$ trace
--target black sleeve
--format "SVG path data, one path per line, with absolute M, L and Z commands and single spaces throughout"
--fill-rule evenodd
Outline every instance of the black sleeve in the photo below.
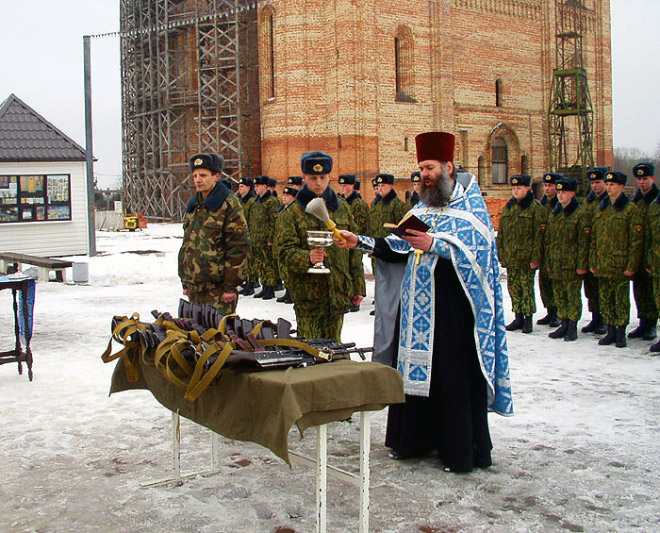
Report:
M 403 253 L 405 254 L 394 252 L 387 244 L 385 238 L 375 238 L 375 244 L 373 253 L 370 255 L 389 263 L 405 263 L 408 259 L 408 253 Z

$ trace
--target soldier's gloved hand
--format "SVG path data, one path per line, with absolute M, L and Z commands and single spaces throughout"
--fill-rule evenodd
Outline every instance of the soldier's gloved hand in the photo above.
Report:
M 325 251 L 321 248 L 315 248 L 311 250 L 310 251 L 310 260 L 312 264 L 316 264 L 322 262 L 327 255 Z

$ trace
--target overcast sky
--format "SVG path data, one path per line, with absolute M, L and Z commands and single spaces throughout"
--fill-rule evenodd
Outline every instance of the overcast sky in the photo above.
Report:
M 84 147 L 83 52 L 83 35 L 93 35 L 117 31 L 119 26 L 119 0 L 0 0 L 0 102 L 13 93 Z M 652 155 L 660 144 L 660 0 L 611 0 L 612 26 L 614 147 L 637 147 Z M 121 173 L 121 103 L 119 61 L 119 38 L 92 39 L 92 82 L 94 135 L 95 171 L 102 186 L 108 186 L 119 180 Z

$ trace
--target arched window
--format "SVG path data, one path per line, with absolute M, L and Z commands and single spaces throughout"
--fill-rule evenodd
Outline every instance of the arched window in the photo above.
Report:
M 495 85 L 495 89 L 496 105 L 497 107 L 501 107 L 503 105 L 502 100 L 502 96 L 503 80 L 501 79 L 497 79 Z
M 478 182 L 480 185 L 484 183 L 485 175 L 485 157 L 481 155 L 478 159 L 478 167 L 477 176 Z
M 271 99 L 275 97 L 275 75 L 274 52 L 274 12 L 271 6 L 267 6 L 262 13 L 262 21 L 260 34 L 261 46 L 261 71 L 262 95 L 263 99 Z
M 492 178 L 493 184 L 506 184 L 508 179 L 508 150 L 506 140 L 502 137 L 495 137 L 492 144 Z
M 396 99 L 401 101 L 416 102 L 414 98 L 414 73 L 413 50 L 413 38 L 412 31 L 407 26 L 400 26 L 397 30 L 394 38 L 395 56 L 395 71 Z

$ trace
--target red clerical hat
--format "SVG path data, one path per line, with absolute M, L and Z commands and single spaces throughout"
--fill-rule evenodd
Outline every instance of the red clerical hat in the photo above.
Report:
M 443 162 L 449 161 L 453 162 L 454 156 L 455 138 L 452 134 L 444 132 L 429 132 L 420 134 L 415 137 L 416 144 L 417 158 L 418 162 L 429 160 L 435 160 Z

